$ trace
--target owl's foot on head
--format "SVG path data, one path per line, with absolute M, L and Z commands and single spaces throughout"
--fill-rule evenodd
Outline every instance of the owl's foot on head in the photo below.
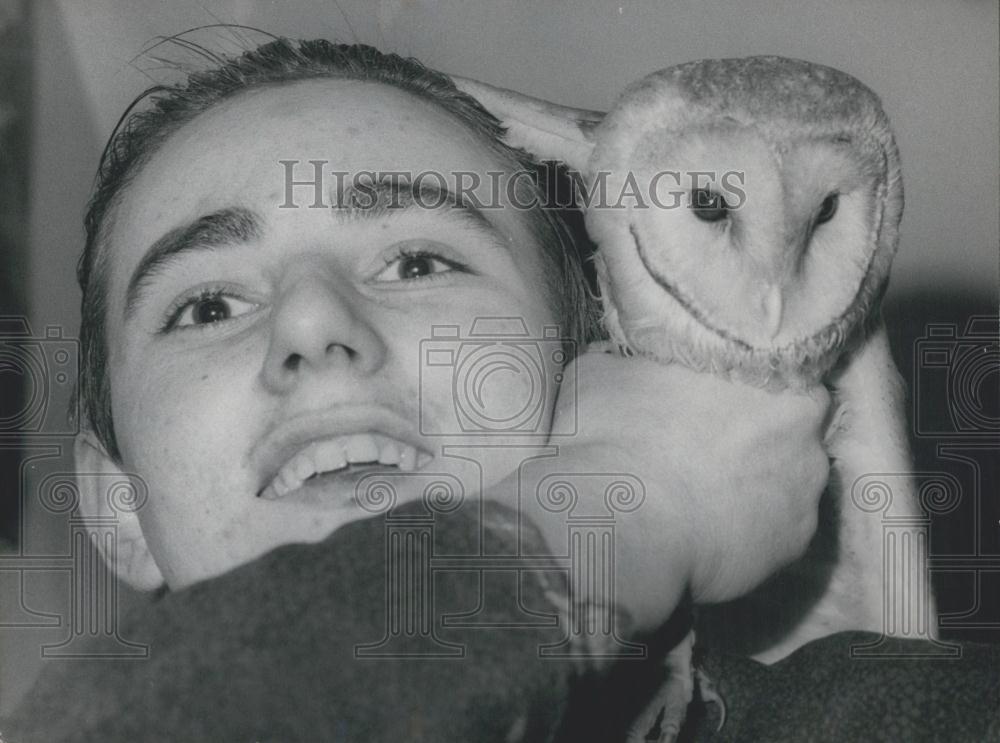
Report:
M 596 341 L 592 342 L 587 345 L 586 351 L 590 353 L 604 353 L 618 356 L 631 357 L 635 355 L 633 351 L 626 345 L 610 340 L 604 340 L 602 341 Z

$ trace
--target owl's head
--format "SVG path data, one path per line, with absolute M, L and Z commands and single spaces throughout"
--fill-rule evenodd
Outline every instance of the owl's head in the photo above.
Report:
M 507 124 L 509 139 L 541 159 L 563 160 L 592 184 L 586 215 L 587 229 L 599 247 L 598 263 L 609 333 L 638 353 L 773 385 L 814 382 L 828 370 L 879 302 L 896 246 L 903 201 L 898 153 L 887 118 L 874 92 L 843 72 L 807 62 L 777 57 L 697 61 L 656 72 L 628 88 L 607 116 L 557 107 L 469 81 L 456 81 Z

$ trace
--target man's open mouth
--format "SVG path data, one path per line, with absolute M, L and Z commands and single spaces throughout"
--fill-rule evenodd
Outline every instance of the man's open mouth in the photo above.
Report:
M 377 469 L 395 468 L 402 472 L 411 472 L 421 468 L 431 461 L 431 455 L 397 439 L 380 433 L 360 433 L 333 436 L 311 441 L 285 462 L 265 487 L 258 493 L 258 497 L 269 500 L 276 500 L 319 480 L 339 480 Z

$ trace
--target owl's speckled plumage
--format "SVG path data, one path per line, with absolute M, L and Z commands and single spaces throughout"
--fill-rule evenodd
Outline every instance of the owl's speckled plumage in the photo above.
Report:
M 813 551 L 797 564 L 791 592 L 810 598 L 791 611 L 787 596 L 767 596 L 746 625 L 781 627 L 778 637 L 729 647 L 774 662 L 811 639 L 844 629 L 892 630 L 884 627 L 883 576 L 878 569 L 884 547 L 880 520 L 851 506 L 845 494 L 860 475 L 877 472 L 907 473 L 911 469 L 900 379 L 893 366 L 879 309 L 897 242 L 903 202 L 899 155 L 892 130 L 876 94 L 848 74 L 818 64 L 775 56 L 693 61 L 653 73 L 628 87 L 606 115 L 564 108 L 467 80 L 455 79 L 460 89 L 475 97 L 507 127 L 507 140 L 543 160 L 560 160 L 614 196 L 635 184 L 651 184 L 648 201 L 614 209 L 599 201 L 586 207 L 586 227 L 598 247 L 597 262 L 607 332 L 618 345 L 665 363 L 677 363 L 770 388 L 804 390 L 823 382 L 832 388 L 838 409 L 826 441 L 834 466 L 821 531 L 826 552 Z M 921 513 L 906 476 L 893 496 L 893 516 L 917 517 Z M 933 611 L 933 600 L 908 596 L 898 609 L 913 616 Z M 908 580 L 926 585 L 925 565 L 907 563 Z M 729 633 L 748 617 L 730 613 L 723 619 Z M 675 190 L 659 191 L 662 173 L 675 180 Z M 707 188 L 713 208 L 693 207 Z M 695 172 L 714 176 L 708 187 L 694 180 Z M 740 186 L 725 188 L 724 174 L 735 174 Z M 666 206 L 652 194 L 681 196 Z
M 890 125 L 877 96 L 859 81 L 838 70 L 799 60 L 763 55 L 744 59 L 713 59 L 690 62 L 653 73 L 628 87 L 607 115 L 565 108 L 468 80 L 455 79 L 459 88 L 476 97 L 506 125 L 508 142 L 544 159 L 562 160 L 592 183 L 603 176 L 608 193 L 622 193 L 630 176 L 647 185 L 662 172 L 721 171 L 720 164 L 747 176 L 746 203 L 729 217 L 735 222 L 757 215 L 767 184 L 795 185 L 793 176 L 816 164 L 810 154 L 823 155 L 852 178 L 858 203 L 855 222 L 868 230 L 834 246 L 806 285 L 801 275 L 772 275 L 787 257 L 761 248 L 776 236 L 748 237 L 741 246 L 708 266 L 704 225 L 700 234 L 690 209 L 589 207 L 586 215 L 588 232 L 600 247 L 597 258 L 607 330 L 614 340 L 640 354 L 773 387 L 814 385 L 829 371 L 866 318 L 877 308 L 897 243 L 903 198 L 898 152 Z M 735 315 L 765 300 L 748 287 L 743 297 L 733 290 L 744 279 L 757 277 L 783 284 L 771 290 L 770 304 L 786 310 L 786 332 L 765 343 L 746 322 L 710 322 L 721 307 Z M 637 244 L 668 262 L 674 298 L 662 290 L 639 259 Z M 793 214 L 801 189 L 792 188 L 784 200 L 772 200 L 761 220 L 773 226 Z M 790 303 L 772 296 L 800 289 L 805 318 Z M 668 261 L 696 262 L 687 278 Z M 717 286 L 698 287 L 698 276 L 715 276 Z M 731 145 L 728 159 L 716 157 L 719 145 Z M 738 265 L 741 253 L 757 259 L 752 265 Z M 786 219 L 784 227 L 794 237 L 793 219 Z M 837 252 L 847 243 L 858 253 Z M 775 214 L 774 207 L 787 208 L 789 214 Z M 806 242 L 795 246 L 808 257 Z

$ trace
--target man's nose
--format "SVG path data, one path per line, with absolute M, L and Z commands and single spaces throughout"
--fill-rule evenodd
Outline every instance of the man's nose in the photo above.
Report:
M 302 377 L 331 370 L 363 376 L 369 375 L 381 367 L 385 359 L 386 349 L 383 340 L 362 307 L 363 297 L 352 287 L 321 271 L 304 272 L 283 283 L 278 291 L 272 311 L 271 337 L 262 373 L 264 385 L 278 393 L 286 392 L 299 383 Z

